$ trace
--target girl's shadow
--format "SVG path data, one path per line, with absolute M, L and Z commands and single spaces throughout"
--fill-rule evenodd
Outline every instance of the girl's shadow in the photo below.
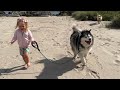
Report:
M 0 69 L 0 75 L 9 73 L 14 72 L 20 70 L 26 70 L 25 66 L 24 68 L 23 66 L 25 65 L 21 65 L 19 66 L 18 66 L 6 69 Z
M 64 57 L 60 59 L 53 62 L 50 61 L 46 59 L 41 60 L 36 63 L 44 63 L 44 68 L 42 72 L 43 73 L 41 73 L 37 76 L 35 77 L 38 79 L 58 79 L 58 76 L 60 76 L 65 73 L 75 68 L 76 68 L 77 63 L 73 62 L 73 58 L 68 57 Z M 64 62 L 66 63 L 63 63 Z

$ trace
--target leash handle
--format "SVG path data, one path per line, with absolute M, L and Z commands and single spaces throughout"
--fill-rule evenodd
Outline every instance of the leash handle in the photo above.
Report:
M 31 44 L 34 48 L 38 49 L 39 52 L 40 50 L 38 44 L 36 41 L 32 41 Z
M 49 59 L 48 60 L 47 57 L 43 54 L 42 54 L 40 50 L 37 42 L 36 41 L 32 41 L 31 44 L 31 45 L 39 51 L 42 55 L 43 56 L 47 59 L 48 61 Z

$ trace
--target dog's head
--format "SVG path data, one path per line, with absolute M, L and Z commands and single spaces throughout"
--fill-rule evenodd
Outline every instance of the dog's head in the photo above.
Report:
M 83 30 L 77 27 L 79 25 L 74 24 L 72 28 L 73 30 L 73 34 L 77 33 L 76 34 L 76 35 L 79 34 L 79 38 L 80 42 L 84 47 L 88 47 L 92 45 L 93 45 L 94 39 L 93 40 L 93 35 L 91 33 L 91 29 L 89 30 Z
M 81 33 L 81 37 L 80 35 L 81 40 L 81 44 L 85 47 L 88 47 L 92 45 L 93 43 L 93 35 L 91 33 L 91 29 L 89 30 L 83 30 Z
M 101 17 L 103 16 L 99 15 L 97 16 L 98 20 L 101 20 L 103 18 Z

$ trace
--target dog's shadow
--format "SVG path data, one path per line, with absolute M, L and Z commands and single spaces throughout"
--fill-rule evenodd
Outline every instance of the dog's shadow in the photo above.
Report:
M 97 22 L 93 22 L 95 23 L 91 23 L 89 24 L 90 26 L 97 25 Z
M 44 68 L 41 73 L 37 76 L 35 77 L 38 79 L 58 79 L 58 76 L 60 76 L 65 73 L 75 68 L 76 68 L 77 62 L 76 64 L 73 60 L 73 58 L 68 57 L 64 57 L 60 59 L 53 62 L 50 61 L 46 59 L 41 60 L 36 63 L 44 63 Z
M 25 66 L 23 65 L 19 65 L 21 66 L 17 66 L 10 68 L 4 69 L 0 69 L 0 75 L 5 74 L 6 74 L 20 70 L 26 70 L 26 68 L 22 66 Z

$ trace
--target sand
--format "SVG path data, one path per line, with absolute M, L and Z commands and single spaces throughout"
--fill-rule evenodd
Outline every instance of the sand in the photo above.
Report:
M 69 17 L 59 17 L 54 16 L 50 17 L 25 17 L 28 19 L 29 23 L 29 28 L 32 32 L 35 39 L 38 43 L 41 51 L 47 58 L 54 60 L 54 62 L 52 62 L 44 58 L 36 49 L 31 46 L 30 49 L 30 53 L 29 55 L 31 63 L 31 68 L 30 66 L 27 70 L 21 65 L 24 65 L 22 58 L 19 54 L 19 50 L 17 42 L 16 42 L 12 45 L 9 43 L 11 40 L 15 31 L 15 29 L 16 21 L 18 17 L 0 17 L 0 79 L 120 79 L 120 30 L 118 29 L 111 29 L 105 28 L 105 24 L 110 22 L 105 22 L 105 21 L 100 25 L 95 25 L 96 21 L 77 21 Z M 92 29 L 92 31 L 91 31 L 94 36 L 95 40 L 91 54 L 89 54 L 87 58 L 88 62 L 87 63 L 87 67 L 85 67 L 82 71 L 80 68 L 76 68 L 77 62 L 72 60 L 72 54 L 71 48 L 69 43 L 69 39 L 72 32 L 71 26 L 73 23 L 77 23 L 81 29 Z

